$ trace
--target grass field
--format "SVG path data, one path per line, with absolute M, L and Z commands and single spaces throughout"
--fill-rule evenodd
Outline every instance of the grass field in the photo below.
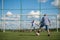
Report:
M 60 32 L 51 32 L 51 36 L 49 37 L 47 36 L 47 32 L 41 32 L 41 35 L 39 36 L 35 36 L 35 33 L 33 32 L 4 32 L 6 33 L 0 32 L 0 40 L 60 40 Z

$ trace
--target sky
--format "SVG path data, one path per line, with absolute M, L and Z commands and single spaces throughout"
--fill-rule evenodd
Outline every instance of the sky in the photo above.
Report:
M 24 21 L 30 20 L 29 22 L 27 22 L 27 24 L 30 23 L 32 19 L 33 20 L 34 19 L 34 20 L 38 20 L 39 21 L 40 20 L 40 16 L 37 15 L 49 14 L 48 15 L 57 15 L 58 14 L 58 2 L 59 2 L 59 0 L 3 0 L 3 8 L 4 10 L 3 10 L 3 13 L 2 13 L 2 0 L 0 0 L 0 20 L 4 20 L 5 19 L 5 20 L 11 20 L 11 22 L 13 21 L 13 23 L 18 22 L 14 25 L 19 24 L 17 26 L 20 26 L 19 20 L 23 20 Z M 6 21 L 7 22 L 7 27 L 10 24 L 11 25 L 10 21 Z M 52 18 L 57 18 L 55 16 L 52 16 Z M 26 13 L 27 15 L 31 15 L 31 16 L 26 16 Z M 22 14 L 22 16 L 20 16 Z M 23 22 L 21 22 L 23 24 Z M 4 14 L 2 15 L 2 14 Z M 4 17 L 4 16 L 6 16 Z M 18 19 L 16 20 L 16 19 Z M 14 20 L 14 21 L 13 20 Z M 18 21 L 17 20 L 18 20 Z M 26 23 L 26 22 L 25 22 Z M 31 25 L 31 24 L 30 24 Z M 10 27 L 9 27 L 10 28 Z M 14 28 L 14 27 L 13 27 Z M 18 28 L 19 28 L 19 27 Z
M 51 13 L 56 14 L 58 14 L 58 9 L 56 5 L 57 5 L 57 3 L 54 7 L 55 0 L 42 0 L 44 1 L 38 0 L 4 0 L 3 3 L 4 8 L 3 6 L 4 10 L 5 8 L 4 13 L 5 14 L 9 11 L 15 14 L 21 14 L 21 10 L 18 9 L 25 9 L 23 10 L 22 10 L 22 14 L 28 14 L 26 13 L 33 11 L 31 10 L 36 11 L 40 11 L 42 15 L 43 14 L 46 13 L 44 14 L 48 13 L 46 14 L 53 14 Z M 2 7 L 2 1 L 0 0 L 0 10 Z M 14 10 L 15 9 L 17 10 Z

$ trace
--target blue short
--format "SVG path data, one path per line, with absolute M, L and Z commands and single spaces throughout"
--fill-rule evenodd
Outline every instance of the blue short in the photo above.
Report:
M 49 29 L 48 25 L 41 24 L 40 27 L 41 28 L 45 26 L 46 30 L 50 30 Z

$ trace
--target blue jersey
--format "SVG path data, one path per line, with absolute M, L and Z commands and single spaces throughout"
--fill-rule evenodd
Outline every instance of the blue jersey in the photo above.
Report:
M 41 23 L 45 25 L 49 25 L 50 21 L 47 16 L 43 16 L 45 17 L 42 17 Z

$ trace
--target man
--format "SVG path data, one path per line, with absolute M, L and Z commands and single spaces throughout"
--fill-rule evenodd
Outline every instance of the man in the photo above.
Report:
M 31 33 L 32 29 L 33 29 L 35 32 L 35 21 L 34 20 L 30 23 L 32 23 L 31 28 L 32 28 L 30 31 Z
M 41 20 L 41 24 L 39 30 L 38 29 L 37 33 L 40 33 L 42 29 L 43 26 L 44 28 L 44 25 L 48 33 L 48 36 L 50 36 L 49 25 L 50 25 L 50 21 L 46 14 L 45 13 Z

